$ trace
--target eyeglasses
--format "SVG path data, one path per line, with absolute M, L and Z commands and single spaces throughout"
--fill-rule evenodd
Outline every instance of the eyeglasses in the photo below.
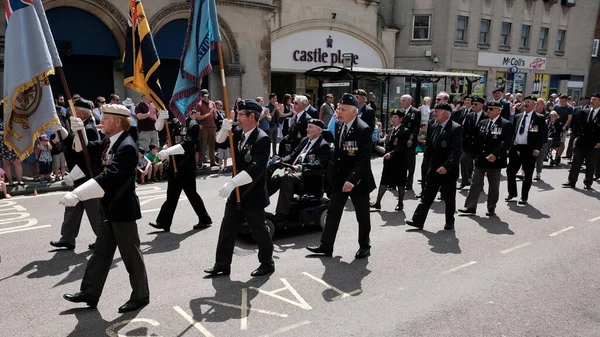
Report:
M 239 111 L 238 116 L 248 116 L 248 113 L 240 112 Z
M 495 109 L 499 109 L 499 107 L 488 107 L 487 111 L 493 111 Z
M 436 98 L 435 101 L 440 101 L 443 99 L 439 98 Z

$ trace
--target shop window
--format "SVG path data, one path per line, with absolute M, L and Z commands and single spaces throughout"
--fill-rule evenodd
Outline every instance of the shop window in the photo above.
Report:
M 413 15 L 413 29 L 412 40 L 430 40 L 430 33 L 431 15 Z
M 511 33 L 512 25 L 510 22 L 503 22 L 502 25 L 500 37 L 500 45 L 503 46 L 510 46 Z
M 522 25 L 520 41 L 520 48 L 527 49 L 529 49 L 529 39 L 531 27 L 530 25 Z
M 479 43 L 482 44 L 489 44 L 489 36 L 490 32 L 491 20 L 487 19 L 481 19 L 480 28 Z
M 468 17 L 464 16 L 458 16 L 457 19 L 456 28 L 456 32 L 455 41 L 458 42 L 467 42 L 468 21 Z

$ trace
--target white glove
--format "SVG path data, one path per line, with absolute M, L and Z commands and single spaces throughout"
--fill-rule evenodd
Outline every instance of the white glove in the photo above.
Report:
M 92 199 L 98 199 L 103 197 L 105 193 L 101 186 L 97 183 L 95 179 L 91 178 L 83 184 L 75 189 L 72 193 L 74 193 L 79 200 L 84 201 Z
M 155 129 L 160 132 L 161 131 L 162 131 L 165 125 L 165 121 L 168 120 L 169 116 L 169 115 L 168 111 L 164 110 L 160 110 L 157 120 L 155 122 Z
M 58 135 L 64 140 L 65 139 L 68 137 L 68 131 L 63 127 L 62 127 L 57 130 L 54 132 Z
M 229 181 L 220 188 L 218 192 L 219 197 L 225 199 L 229 197 L 233 190 L 237 187 L 242 186 L 248 184 L 252 182 L 252 177 L 245 171 L 241 171 Z
M 76 152 L 81 152 L 83 149 L 81 145 L 81 141 L 79 139 L 79 132 L 77 131 L 82 131 L 83 137 L 83 142 L 87 147 L 88 142 L 84 124 L 82 120 L 80 118 L 72 117 L 70 119 L 71 124 L 71 128 L 74 135 L 74 140 L 73 145 Z
M 85 178 L 85 175 L 81 169 L 76 165 L 64 178 L 64 181 L 67 186 L 74 186 L 75 181 L 80 179 Z
M 168 111 L 164 110 L 160 110 L 159 112 L 159 116 L 158 118 L 162 120 L 167 120 L 169 119 L 169 115 Z
M 69 192 L 65 194 L 59 203 L 60 204 L 65 206 L 66 207 L 72 207 L 76 206 L 79 202 L 80 201 L 77 195 L 73 192 Z
M 216 137 L 216 142 L 218 143 L 222 143 L 226 141 L 229 134 L 229 131 L 232 130 L 232 125 L 233 121 L 230 119 L 224 119 L 220 130 Z
M 185 151 L 181 144 L 178 144 L 161 151 L 158 154 L 160 160 L 164 160 L 173 155 L 180 155 L 185 153 Z

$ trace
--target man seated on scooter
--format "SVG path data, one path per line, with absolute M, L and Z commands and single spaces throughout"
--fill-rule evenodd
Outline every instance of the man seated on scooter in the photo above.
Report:
M 330 157 L 330 145 L 323 139 L 322 134 L 324 123 L 318 119 L 312 119 L 308 121 L 307 132 L 307 136 L 302 139 L 297 147 L 281 161 L 285 164 L 284 168 L 278 169 L 272 174 L 271 183 L 276 189 L 279 188 L 279 196 L 276 210 L 278 218 L 282 218 L 289 214 L 294 192 L 294 187 L 304 181 L 303 172 L 310 170 L 325 170 Z

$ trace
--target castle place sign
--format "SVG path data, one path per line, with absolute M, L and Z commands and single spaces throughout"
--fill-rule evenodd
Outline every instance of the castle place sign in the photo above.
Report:
M 343 63 L 342 51 L 338 49 L 337 51 L 325 51 L 321 48 L 317 48 L 311 51 L 301 50 L 294 50 L 292 56 L 293 60 L 297 62 L 306 62 L 325 63 L 329 65 L 334 65 Z M 359 55 L 354 54 L 354 65 L 358 65 Z
M 499 53 L 478 52 L 478 66 L 488 67 L 509 68 L 516 67 L 520 70 L 526 69 L 541 70 L 545 70 L 547 58 L 542 57 L 522 55 L 518 55 Z

